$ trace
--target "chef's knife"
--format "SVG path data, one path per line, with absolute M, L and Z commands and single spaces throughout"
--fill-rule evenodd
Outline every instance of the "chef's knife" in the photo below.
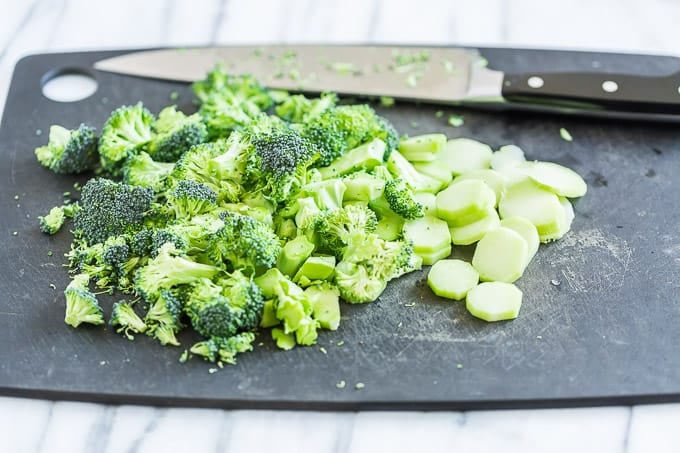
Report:
M 277 46 L 243 46 L 153 50 L 135 52 L 99 61 L 93 66 L 99 70 L 151 78 L 190 82 L 202 79 L 215 65 L 222 65 L 229 73 L 253 75 L 270 88 L 317 93 L 331 90 L 340 94 L 374 97 L 380 96 L 435 103 L 587 114 L 673 119 L 680 118 L 680 72 L 662 76 L 648 76 L 592 72 L 532 72 L 511 74 L 487 68 L 484 60 L 475 49 L 444 47 L 313 45 L 281 45 Z

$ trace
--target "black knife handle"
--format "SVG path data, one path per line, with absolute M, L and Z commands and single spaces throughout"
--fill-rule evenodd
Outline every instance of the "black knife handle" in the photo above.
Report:
M 637 113 L 667 114 L 676 115 L 680 114 L 680 72 L 668 76 L 656 77 L 619 74 L 575 72 L 573 73 L 546 73 L 505 74 L 501 95 L 508 101 L 518 103 L 545 104 L 557 107 Z

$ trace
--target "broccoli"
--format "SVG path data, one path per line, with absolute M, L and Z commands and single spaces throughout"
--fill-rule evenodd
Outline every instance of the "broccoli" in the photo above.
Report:
M 152 128 L 154 120 L 153 114 L 146 109 L 141 102 L 133 106 L 123 106 L 115 110 L 104 124 L 99 141 L 99 151 L 102 169 L 115 176 L 120 176 L 123 164 L 128 157 L 135 154 L 152 140 L 153 136 Z
M 396 178 L 386 182 L 384 188 L 384 196 L 391 210 L 406 220 L 411 220 L 422 217 L 424 214 L 423 206 L 415 200 L 412 191 L 401 178 Z
M 178 346 L 179 344 L 176 335 L 183 326 L 181 319 L 184 303 L 180 295 L 181 291 L 164 289 L 159 292 L 159 296 L 150 306 L 144 320 L 145 323 L 148 327 L 147 334 L 157 339 L 161 344 Z
M 167 196 L 168 205 L 177 219 L 184 219 L 196 216 L 207 212 L 216 208 L 217 194 L 208 185 L 198 182 L 190 180 L 180 180 L 173 189 Z
M 396 178 L 401 178 L 407 186 L 416 192 L 426 192 L 435 193 L 441 188 L 441 182 L 427 175 L 421 173 L 402 155 L 396 150 L 394 150 L 387 161 L 387 167 L 392 175 Z
M 56 234 L 61 228 L 65 220 L 65 214 L 63 206 L 58 206 L 52 208 L 49 213 L 45 216 L 39 216 L 39 224 L 41 232 L 52 235 Z
M 87 323 L 95 325 L 100 325 L 104 324 L 103 310 L 99 304 L 94 294 L 88 290 L 89 276 L 85 274 L 77 274 L 64 291 L 66 302 L 65 323 L 77 328 L 82 323 Z
M 191 354 L 198 355 L 211 362 L 218 362 L 220 365 L 224 363 L 231 364 L 236 364 L 236 354 L 247 352 L 252 350 L 252 344 L 255 339 L 255 334 L 251 332 L 242 332 L 225 338 L 221 337 L 214 337 L 194 344 L 190 349 Z
M 124 301 L 119 301 L 113 305 L 111 317 L 109 323 L 111 326 L 118 327 L 116 331 L 123 334 L 129 340 L 135 340 L 131 333 L 143 333 L 146 331 L 147 327 L 143 320 L 136 314 L 132 306 L 128 303 Z
M 205 79 L 194 83 L 192 88 L 201 105 L 199 113 L 206 123 L 211 138 L 223 137 L 236 128 L 248 124 L 252 119 L 271 106 L 272 100 L 267 90 L 262 87 L 256 79 L 247 75 L 236 76 L 227 74 L 222 67 L 218 67 L 208 73 Z
M 335 276 L 334 280 L 340 292 L 340 296 L 346 301 L 353 304 L 360 303 L 367 303 L 376 300 L 386 288 L 387 282 L 381 280 L 369 274 L 368 269 L 364 266 L 349 262 L 343 261 L 335 267 Z
M 322 210 L 330 210 L 342 208 L 343 197 L 346 190 L 346 186 L 342 180 L 338 179 L 330 179 L 305 185 L 302 189 L 302 192 L 313 197 L 318 208 Z
M 205 337 L 228 337 L 240 331 L 254 330 L 259 324 L 264 305 L 264 300 L 260 288 L 248 277 L 239 271 L 236 271 L 214 283 L 208 278 L 198 279 L 193 285 L 193 290 L 184 309 L 190 320 L 192 326 L 197 332 Z
M 170 289 L 175 286 L 194 283 L 201 279 L 215 277 L 221 270 L 214 266 L 193 261 L 187 257 L 180 254 L 172 243 L 166 243 L 160 249 L 158 255 L 136 271 L 135 286 L 136 292 L 147 300 L 153 300 L 159 296 L 161 289 Z
M 227 270 L 239 269 L 247 273 L 258 273 L 275 265 L 281 249 L 280 241 L 271 227 L 251 217 L 227 211 L 221 214 L 224 225 L 214 235 L 207 249 L 207 254 L 214 263 L 224 263 L 228 265 Z
M 256 193 L 260 192 L 274 203 L 284 202 L 296 193 L 306 182 L 306 172 L 316 156 L 310 144 L 292 129 L 285 127 L 280 127 L 268 134 L 255 134 L 252 139 L 254 151 L 248 159 L 245 169 L 245 177 L 251 187 L 251 191 Z
M 192 146 L 208 141 L 208 131 L 201 118 L 198 114 L 187 116 L 183 113 L 176 110 L 175 106 L 167 107 L 160 111 L 157 119 L 154 125 L 154 130 L 156 134 L 148 146 L 149 153 L 154 160 L 161 162 L 174 162 Z
M 185 250 L 191 254 L 207 250 L 216 233 L 224 226 L 224 222 L 213 212 L 201 215 L 168 224 L 164 229 L 157 229 L 150 243 L 150 255 L 154 256 L 159 247 L 165 242 L 172 242 L 178 250 Z
M 377 138 L 385 142 L 386 146 L 383 152 L 382 160 L 386 160 L 392 151 L 398 147 L 399 138 L 393 126 L 385 119 L 376 114 L 370 106 L 364 104 L 360 105 L 343 105 L 328 109 L 320 115 L 310 119 L 307 123 L 302 126 L 302 135 L 309 140 L 320 151 L 320 157 L 316 164 L 318 166 L 327 166 L 347 151 Z
M 92 244 L 105 241 L 108 237 L 121 234 L 132 233 L 141 229 L 146 215 L 150 209 L 153 198 L 153 190 L 149 188 L 138 187 L 116 182 L 103 178 L 95 178 L 88 181 L 82 188 L 80 206 L 74 216 L 74 225 L 78 235 L 83 237 L 88 244 Z
M 175 165 L 174 163 L 158 162 L 154 161 L 148 153 L 143 151 L 131 157 L 126 161 L 123 167 L 123 180 L 126 184 L 143 187 L 150 187 L 156 192 L 162 192 L 165 187 L 165 181 L 172 171 Z
M 374 232 L 377 226 L 377 219 L 375 214 L 372 210 L 365 206 L 360 204 L 352 204 L 340 209 L 328 211 L 318 218 L 315 228 L 320 237 L 321 246 L 339 258 L 341 257 L 346 246 L 357 238 Z
M 280 104 L 275 109 L 276 115 L 287 121 L 294 123 L 305 123 L 317 117 L 327 110 L 334 107 L 337 103 L 338 99 L 334 92 L 323 93 L 319 98 L 308 99 L 303 95 L 297 95 L 289 96 Z
M 107 274 L 111 276 L 112 280 L 116 281 L 120 290 L 124 292 L 128 293 L 133 291 L 133 279 L 131 278 L 133 272 L 140 262 L 140 256 L 132 256 L 130 247 L 131 237 L 124 235 L 107 238 L 103 245 L 102 260 L 106 268 Z
M 50 127 L 48 144 L 35 149 L 35 154 L 40 164 L 56 173 L 65 174 L 77 174 L 94 169 L 100 159 L 97 150 L 97 140 L 95 129 L 81 124 L 78 129 L 70 130 L 58 125 L 54 125 Z

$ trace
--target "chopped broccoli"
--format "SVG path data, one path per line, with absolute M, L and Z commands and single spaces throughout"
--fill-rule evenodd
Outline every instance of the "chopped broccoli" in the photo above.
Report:
M 133 341 L 134 338 L 131 333 L 142 333 L 146 331 L 147 327 L 143 320 L 136 314 L 132 306 L 128 303 L 124 301 L 119 301 L 113 305 L 111 317 L 108 323 L 112 326 L 117 327 L 117 332 L 123 334 L 128 339 Z
M 131 157 L 126 161 L 123 170 L 123 180 L 126 184 L 143 187 L 150 187 L 156 192 L 161 192 L 165 187 L 165 181 L 172 171 L 175 165 L 174 163 L 158 162 L 154 161 L 149 154 L 143 151 Z
M 174 212 L 176 219 L 187 219 L 207 212 L 216 208 L 217 194 L 208 185 L 198 182 L 190 180 L 180 180 L 171 192 L 167 196 L 169 207 Z
M 97 139 L 94 128 L 81 124 L 78 129 L 70 130 L 58 125 L 50 126 L 49 141 L 47 145 L 36 148 L 35 154 L 41 165 L 57 173 L 66 174 L 77 174 L 94 169 L 100 159 L 97 150 Z
M 115 110 L 104 124 L 99 141 L 99 152 L 103 169 L 113 175 L 120 175 L 122 171 L 122 165 L 128 157 L 135 154 L 153 139 L 152 127 L 154 120 L 153 114 L 146 109 L 141 102 L 133 106 L 123 106 Z
M 52 235 L 56 234 L 61 228 L 65 220 L 65 215 L 63 206 L 58 206 L 52 208 L 49 213 L 45 216 L 39 216 L 39 222 L 40 230 L 44 233 Z
M 193 290 L 184 309 L 190 320 L 193 328 L 200 334 L 206 337 L 228 337 L 240 331 L 247 331 L 256 328 L 259 324 L 264 305 L 264 300 L 260 288 L 248 277 L 238 270 L 226 277 L 221 279 L 216 283 L 207 278 L 200 279 L 193 284 Z
M 77 232 L 90 244 L 105 241 L 108 237 L 116 235 L 135 232 L 142 228 L 144 219 L 150 209 L 153 198 L 153 193 L 151 189 L 119 183 L 103 178 L 95 178 L 88 181 L 82 188 L 80 206 L 74 216 L 74 225 Z
M 252 344 L 255 339 L 255 334 L 251 332 L 242 332 L 226 338 L 220 337 L 214 337 L 194 344 L 190 349 L 190 353 L 203 357 L 206 361 L 231 364 L 236 364 L 236 354 L 247 352 L 252 350 Z
M 181 319 L 184 303 L 180 295 L 181 291 L 164 289 L 159 292 L 158 297 L 149 308 L 144 320 L 148 327 L 147 334 L 157 339 L 161 344 L 178 346 L 179 344 L 176 335 L 183 326 Z
M 280 104 L 275 109 L 277 115 L 287 121 L 294 123 L 305 123 L 317 117 L 327 110 L 334 107 L 338 101 L 336 93 L 329 92 L 323 94 L 318 98 L 307 98 L 303 95 L 297 95 L 289 96 Z
M 154 126 L 156 134 L 149 144 L 149 153 L 154 160 L 161 162 L 174 162 L 192 146 L 208 141 L 208 132 L 199 114 L 195 114 L 188 116 L 181 112 L 176 110 L 175 106 L 169 106 L 160 111 Z
M 375 214 L 372 210 L 365 206 L 360 204 L 350 204 L 341 209 L 332 210 L 326 212 L 319 218 L 315 227 L 320 236 L 321 246 L 329 251 L 338 257 L 342 257 L 345 247 L 356 238 L 374 232 L 377 226 L 377 219 Z
M 65 290 L 64 293 L 66 300 L 66 304 L 65 323 L 77 328 L 82 323 L 87 323 L 95 325 L 100 325 L 104 324 L 103 310 L 99 304 L 94 294 L 88 290 L 89 276 L 85 274 L 79 274 L 74 277 Z
M 411 220 L 422 217 L 424 214 L 423 206 L 415 200 L 412 190 L 406 184 L 402 178 L 395 178 L 385 183 L 384 190 L 384 196 L 392 211 L 399 215 L 406 220 Z

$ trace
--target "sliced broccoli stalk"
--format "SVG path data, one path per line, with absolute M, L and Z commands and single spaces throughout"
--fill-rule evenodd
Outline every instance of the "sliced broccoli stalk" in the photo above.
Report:
M 154 120 L 153 114 L 145 108 L 141 102 L 133 106 L 123 106 L 113 111 L 103 126 L 99 142 L 99 152 L 103 169 L 115 176 L 121 174 L 123 164 L 128 157 L 137 153 L 153 139 L 152 127 Z
M 335 160 L 328 166 L 319 168 L 320 173 L 324 179 L 336 178 L 355 171 L 362 170 L 370 170 L 383 163 L 383 158 L 386 148 L 385 142 L 376 138 L 369 142 L 352 149 L 351 149 Z
M 180 180 L 175 186 L 173 190 L 167 194 L 167 202 L 169 207 L 174 213 L 176 219 L 184 219 L 203 214 L 216 208 L 217 198 L 217 194 L 208 185 L 198 182 L 190 180 Z
M 413 192 L 406 184 L 402 178 L 396 178 L 385 183 L 384 192 L 384 197 L 392 211 L 399 215 L 406 220 L 411 220 L 422 217 L 424 214 L 423 206 L 415 200 Z
M 381 197 L 384 191 L 386 181 L 378 176 L 362 171 L 349 174 L 343 178 L 346 190 L 343 195 L 343 202 L 359 201 L 364 202 L 368 202 L 377 198 Z
M 283 240 L 288 240 L 292 239 L 297 236 L 298 229 L 293 219 L 282 219 L 278 225 L 276 229 L 276 233 L 279 238 Z
M 56 234 L 61 228 L 65 220 L 65 215 L 63 206 L 52 207 L 49 213 L 45 216 L 39 216 L 39 224 L 41 232 L 52 235 Z
M 214 337 L 194 344 L 190 349 L 191 353 L 202 357 L 206 360 L 212 362 L 216 362 L 220 365 L 225 364 L 236 364 L 236 356 L 241 353 L 247 352 L 253 349 L 252 344 L 255 339 L 255 334 L 251 332 L 243 332 L 241 333 L 227 337 Z
M 311 242 L 304 236 L 297 236 L 296 238 L 286 243 L 279 254 L 276 267 L 285 275 L 292 277 L 302 265 L 311 255 L 315 248 L 315 244 Z
M 311 302 L 313 311 L 312 316 L 319 324 L 319 327 L 330 330 L 336 330 L 339 325 L 341 316 L 339 300 L 340 294 L 339 290 L 334 286 L 326 282 L 313 285 L 304 290 Z
M 150 155 L 143 151 L 133 156 L 125 162 L 123 169 L 123 180 L 126 184 L 143 187 L 150 187 L 157 193 L 162 192 L 165 187 L 166 180 L 173 170 L 175 163 L 158 162 L 153 160 Z
M 85 323 L 96 325 L 100 325 L 104 324 L 103 310 L 99 304 L 94 294 L 88 290 L 89 278 L 88 274 L 77 274 L 64 291 L 66 302 L 65 323 L 77 328 L 80 324 Z
M 286 278 L 279 269 L 275 268 L 268 269 L 268 271 L 257 277 L 254 280 L 262 292 L 263 296 L 267 299 L 271 299 L 276 297 L 278 287 L 280 282 Z
M 293 281 L 303 287 L 308 286 L 314 282 L 330 279 L 332 277 L 336 262 L 335 256 L 310 256 L 300 267 L 293 278 Z
M 121 333 L 129 340 L 134 340 L 132 333 L 143 333 L 146 331 L 147 327 L 143 320 L 136 314 L 132 306 L 128 302 L 120 301 L 113 305 L 111 317 L 109 323 L 112 327 L 117 327 L 117 333 Z
M 321 181 L 305 185 L 302 189 L 302 192 L 313 197 L 317 206 L 322 210 L 327 210 L 338 209 L 342 207 L 343 199 L 346 187 L 342 179 L 330 179 L 329 180 Z
M 77 232 L 90 244 L 105 241 L 108 237 L 123 234 L 136 232 L 142 228 L 144 220 L 150 210 L 153 199 L 153 190 L 146 188 L 119 183 L 103 178 L 95 178 L 90 180 L 82 187 L 80 206 L 74 216 L 74 225 Z
M 262 317 L 260 323 L 260 327 L 266 328 L 276 326 L 280 324 L 280 320 L 276 316 L 275 300 L 269 299 L 264 302 L 263 311 Z
M 180 111 L 177 111 L 175 106 L 167 106 L 159 112 L 158 118 L 154 124 L 154 129 L 156 134 L 148 146 L 149 152 L 153 159 L 162 162 L 175 162 L 189 149 L 193 146 L 208 141 L 208 131 L 199 114 L 195 114 L 188 116 Z
M 295 215 L 295 223 L 298 228 L 304 230 L 313 226 L 322 212 L 320 208 L 317 205 L 313 197 L 305 197 L 297 199 L 297 203 L 298 209 Z
M 47 145 L 36 148 L 35 154 L 40 164 L 56 173 L 65 174 L 76 174 L 95 169 L 99 159 L 99 155 L 97 151 L 97 140 L 95 129 L 81 124 L 78 129 L 70 130 L 58 125 L 50 126 L 49 141 Z
M 397 178 L 401 178 L 414 192 L 425 192 L 436 193 L 441 187 L 441 182 L 429 176 L 419 173 L 413 165 L 396 150 L 391 153 L 387 163 L 387 167 L 393 176 Z

